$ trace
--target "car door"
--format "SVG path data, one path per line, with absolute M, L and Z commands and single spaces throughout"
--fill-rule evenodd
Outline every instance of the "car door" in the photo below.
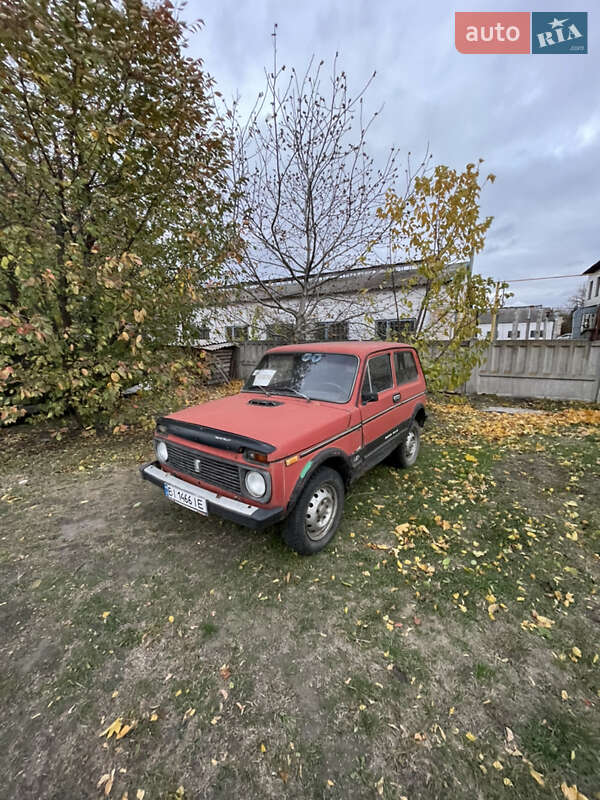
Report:
M 394 350 L 393 356 L 395 376 L 400 414 L 398 418 L 401 430 L 405 429 L 412 418 L 415 407 L 423 393 L 423 383 L 417 365 L 413 351 L 409 348 Z
M 360 397 L 360 404 L 363 439 L 362 457 L 364 461 L 375 463 L 385 456 L 393 447 L 397 434 L 397 390 L 394 385 L 391 355 L 389 351 L 370 356 L 366 363 Z

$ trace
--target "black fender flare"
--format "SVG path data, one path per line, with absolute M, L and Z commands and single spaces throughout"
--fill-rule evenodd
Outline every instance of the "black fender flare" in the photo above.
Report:
M 412 423 L 421 410 L 424 415 L 424 424 L 428 417 L 427 412 L 423 403 L 418 403 L 415 407 L 412 414 L 411 419 Z
M 353 471 L 350 458 L 347 453 L 338 448 L 329 448 L 319 452 L 315 457 L 307 462 L 290 495 L 286 510 L 288 512 L 294 507 L 303 489 L 314 473 L 324 462 L 332 458 L 341 459 L 345 467 L 344 472 L 341 476 L 345 486 L 347 488 L 350 482 Z M 309 464 L 309 468 L 305 473 L 304 471 Z

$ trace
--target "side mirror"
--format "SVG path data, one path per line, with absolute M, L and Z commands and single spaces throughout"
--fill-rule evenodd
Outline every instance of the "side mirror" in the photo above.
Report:
M 371 402 L 376 402 L 378 399 L 378 392 L 363 392 L 361 397 L 363 405 Z

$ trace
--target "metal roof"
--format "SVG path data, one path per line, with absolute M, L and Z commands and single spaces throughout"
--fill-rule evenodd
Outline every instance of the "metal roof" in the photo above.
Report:
M 583 275 L 592 274 L 596 272 L 600 271 L 600 260 L 594 264 L 582 273 Z

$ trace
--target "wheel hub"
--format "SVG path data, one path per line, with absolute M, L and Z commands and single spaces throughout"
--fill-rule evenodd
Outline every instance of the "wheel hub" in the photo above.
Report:
M 414 431 L 410 431 L 407 436 L 405 442 L 405 453 L 407 458 L 410 459 L 414 456 L 416 450 L 417 442 L 417 437 Z
M 336 515 L 338 504 L 337 492 L 331 484 L 325 483 L 315 491 L 308 504 L 305 519 L 306 533 L 311 540 L 316 541 L 327 535 L 334 521 Z

